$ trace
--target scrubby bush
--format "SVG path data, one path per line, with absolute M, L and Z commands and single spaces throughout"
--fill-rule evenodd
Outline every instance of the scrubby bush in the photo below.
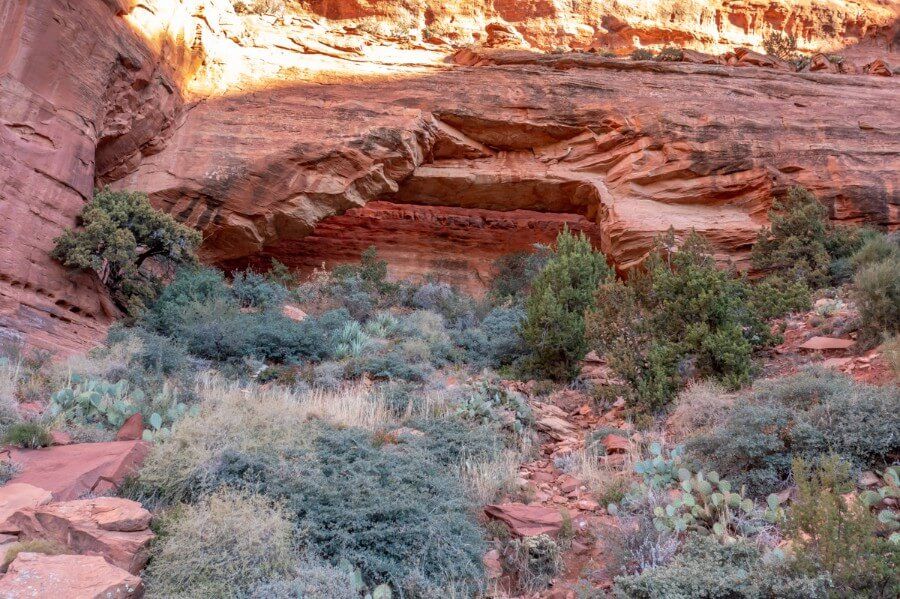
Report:
M 687 444 L 688 452 L 697 461 L 739 485 L 745 485 L 751 494 L 758 496 L 782 490 L 789 479 L 792 460 L 799 456 L 814 461 L 821 455 L 833 451 L 859 467 L 875 467 L 900 449 L 900 439 L 895 432 L 900 429 L 900 393 L 897 389 L 865 385 L 828 371 L 808 370 L 793 376 L 760 383 L 751 393 L 737 401 L 727 413 L 723 427 L 692 437 Z
M 231 287 L 233 293 L 243 307 L 260 309 L 269 308 L 280 308 L 286 300 L 288 295 L 288 290 L 280 284 L 263 275 L 248 270 L 236 274 L 233 279 Z
M 717 269 L 710 246 L 694 232 L 674 253 L 674 235 L 671 231 L 668 240 L 662 240 L 657 250 L 650 256 L 644 273 L 635 273 L 628 282 L 608 281 L 600 286 L 595 295 L 595 308 L 587 315 L 587 334 L 593 347 L 629 386 L 631 408 L 650 413 L 665 405 L 685 382 L 695 377 L 714 378 L 732 390 L 749 381 L 752 368 L 752 350 L 770 343 L 771 337 L 749 300 L 750 285 L 729 271 Z
M 197 390 L 201 400 L 199 412 L 187 415 L 173 426 L 171 436 L 163 442 L 154 445 L 140 472 L 140 489 L 135 489 L 136 497 L 146 502 L 169 504 L 190 499 L 219 488 L 223 482 L 215 477 L 221 466 L 220 456 L 225 452 L 247 456 L 270 456 L 264 460 L 260 457 L 252 457 L 253 463 L 269 463 L 268 459 L 308 450 L 311 442 L 309 423 L 314 418 L 342 426 L 352 426 L 374 430 L 387 426 L 391 421 L 390 414 L 379 398 L 358 387 L 346 387 L 333 393 L 312 390 L 293 392 L 279 386 L 263 387 L 226 383 L 217 377 L 202 377 Z
M 785 196 L 775 199 L 769 212 L 770 226 L 762 229 L 752 250 L 751 259 L 754 268 L 780 275 L 786 280 L 802 281 L 812 288 L 822 287 L 828 280 L 828 270 L 831 259 L 826 248 L 826 244 L 830 229 L 827 210 L 808 190 L 793 186 Z
M 289 577 L 293 573 L 296 556 L 293 535 L 294 527 L 285 511 L 261 496 L 223 490 L 193 505 L 184 505 L 165 517 L 160 527 L 162 532 L 153 549 L 153 554 L 145 578 L 150 596 L 173 598 L 244 598 L 260 584 Z
M 465 585 L 471 594 L 481 586 L 483 578 L 481 558 L 485 548 L 480 532 L 471 515 L 461 483 L 426 451 L 414 444 L 374 446 L 369 435 L 357 430 L 323 429 L 315 441 L 314 460 L 298 469 L 288 469 L 283 483 L 286 505 L 296 514 L 299 528 L 306 531 L 305 540 L 328 560 L 345 559 L 362 570 L 366 581 L 375 584 L 386 583 L 413 596 L 424 595 L 455 583 Z
M 879 261 L 863 267 L 858 271 L 854 279 L 854 296 L 859 309 L 863 327 L 869 335 L 874 337 L 881 333 L 893 334 L 900 331 L 900 252 L 896 252 Z
M 514 364 L 525 355 L 526 349 L 521 332 L 521 326 L 525 319 L 525 312 L 518 308 L 495 308 L 485 316 L 480 325 L 480 329 L 484 332 L 486 339 L 485 350 L 486 366 L 494 368 Z
M 662 62 L 678 62 L 682 61 L 684 55 L 683 50 L 674 46 L 666 46 L 656 55 L 655 60 Z
M 896 380 L 900 383 L 900 335 L 895 335 L 886 340 L 883 346 L 884 354 L 886 360 L 894 375 Z
M 514 539 L 507 550 L 507 561 L 515 572 L 520 587 L 529 592 L 535 592 L 545 589 L 562 569 L 563 563 L 560 549 L 556 541 L 546 534 L 543 534 L 522 539 Z
M 869 233 L 864 236 L 864 241 L 856 252 L 852 254 L 850 260 L 853 266 L 857 271 L 867 267 L 900 255 L 900 234 L 896 233 L 885 235 L 874 233 Z
M 521 331 L 529 352 L 525 365 L 529 373 L 537 377 L 564 380 L 572 378 L 577 372 L 579 362 L 586 353 L 584 313 L 592 303 L 592 295 L 600 282 L 608 278 L 611 272 L 602 253 L 595 251 L 582 232 L 575 236 L 566 229 L 559 236 L 545 266 L 536 277 L 525 305 L 526 318 Z
M 849 465 L 836 456 L 829 456 L 813 470 L 804 460 L 795 460 L 793 464 L 794 479 L 797 486 L 797 496 L 793 502 L 787 527 L 795 546 L 796 570 L 813 576 L 823 572 L 829 574 L 834 584 L 832 595 L 840 597 L 855 597 L 890 598 L 900 596 L 900 546 L 877 535 L 879 526 L 875 515 L 857 499 L 846 500 L 842 495 L 852 490 L 853 486 L 849 474 Z
M 211 269 L 181 270 L 145 316 L 142 322 L 147 328 L 178 341 L 194 356 L 218 362 L 238 361 L 247 357 L 284 362 L 306 359 L 321 359 L 329 349 L 322 324 L 333 325 L 335 321 L 334 314 L 323 315 L 322 321 L 310 316 L 299 323 L 283 315 L 280 310 L 284 297 L 283 289 L 257 275 L 249 274 L 242 277 L 236 289 L 227 285 L 221 272 Z M 242 304 L 256 307 L 250 310 L 242 309 Z M 346 318 L 344 311 L 338 318 Z
M 820 575 L 806 577 L 791 572 L 784 560 L 772 555 L 763 555 L 757 547 L 747 542 L 739 541 L 729 545 L 723 545 L 707 537 L 691 537 L 675 558 L 667 565 L 648 569 L 637 575 L 618 577 L 615 582 L 614 592 L 617 597 L 631 599 L 700 599 L 704 598 L 765 599 L 776 597 L 787 599 L 806 599 L 825 596 L 830 585 L 827 577 Z
M 183 324 L 185 317 L 184 312 L 192 306 L 210 304 L 217 301 L 222 302 L 222 309 L 234 310 L 238 306 L 227 285 L 222 272 L 211 268 L 185 268 L 179 270 L 174 278 L 163 290 L 152 306 L 143 317 L 142 320 L 148 328 L 168 337 L 173 337 Z
M 258 584 L 251 590 L 250 599 L 359 599 L 360 593 L 354 571 L 348 567 L 335 567 L 318 558 L 305 558 L 295 566 L 296 573 L 290 578 Z
M 509 300 L 517 301 L 524 297 L 530 289 L 531 283 L 544 266 L 551 252 L 546 246 L 538 245 L 530 252 L 518 252 L 502 256 L 493 262 L 493 276 L 490 283 L 489 295 L 495 302 L 501 302 Z
M 649 50 L 641 48 L 635 48 L 630 55 L 631 60 L 640 61 L 653 60 L 654 56 L 653 52 Z
M 108 188 L 97 191 L 78 217 L 79 230 L 67 230 L 56 240 L 52 256 L 68 267 L 95 272 L 107 288 L 118 307 L 133 316 L 140 314 L 158 294 L 161 283 L 159 269 L 196 262 L 195 251 L 202 239 L 198 232 L 177 222 L 174 218 L 153 208 L 145 194 L 136 192 L 112 191 Z
M 408 358 L 399 348 L 393 348 L 381 353 L 365 355 L 352 359 L 347 366 L 346 375 L 352 378 L 357 378 L 367 374 L 373 378 L 380 380 L 418 382 L 424 381 L 433 370 L 430 364 L 421 360 L 412 362 Z
M 725 415 L 734 402 L 734 397 L 725 390 L 719 383 L 712 381 L 697 381 L 690 384 L 678 394 L 674 403 L 674 408 L 667 420 L 667 425 L 677 439 L 682 439 L 690 435 L 715 429 L 720 426 Z
M 763 46 L 766 54 L 784 60 L 790 60 L 796 57 L 797 49 L 797 41 L 795 37 L 790 34 L 773 30 L 763 36 Z
M 15 363 L 7 357 L 4 356 L 0 358 L 0 436 L 4 435 L 8 428 L 21 420 L 21 416 L 18 409 L 18 401 L 16 396 L 18 384 L 20 380 L 21 365 L 17 360 Z
M 27 448 L 39 448 L 48 446 L 52 444 L 52 438 L 48 429 L 44 424 L 36 421 L 28 421 L 15 423 L 8 428 L 4 436 L 4 442 L 20 447 Z

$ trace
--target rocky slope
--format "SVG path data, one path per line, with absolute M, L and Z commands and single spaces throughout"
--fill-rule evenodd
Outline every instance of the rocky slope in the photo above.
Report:
M 702 230 L 726 258 L 744 259 L 773 193 L 798 182 L 812 188 L 840 220 L 896 226 L 900 223 L 900 122 L 895 109 L 899 81 L 892 74 L 896 2 L 725 1 L 591 2 L 373 2 L 354 0 L 293 3 L 279 16 L 237 15 L 228 0 L 114 0 L 14 2 L 0 1 L 0 64 L 0 334 L 70 351 L 99 336 L 115 312 L 90 277 L 68 275 L 46 256 L 56 234 L 70 225 L 95 183 L 148 191 L 153 202 L 205 231 L 204 258 L 231 267 L 275 258 L 302 269 L 351 258 L 371 242 L 385 249 L 398 273 L 440 270 L 464 285 L 475 286 L 494 256 L 550 239 L 564 224 L 587 231 L 622 269 L 640 261 L 654 236 L 669 228 Z M 801 49 L 830 51 L 847 45 L 842 73 L 822 56 L 815 72 L 796 72 L 752 52 L 741 51 L 726 61 L 688 52 L 685 62 L 639 62 L 587 53 L 538 53 L 563 46 L 626 53 L 633 47 L 669 44 L 718 52 L 744 45 L 758 49 L 763 33 L 773 28 L 798 34 Z

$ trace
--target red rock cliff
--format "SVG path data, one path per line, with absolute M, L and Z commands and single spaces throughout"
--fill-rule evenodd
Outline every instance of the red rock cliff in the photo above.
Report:
M 805 184 L 830 206 L 834 219 L 899 226 L 900 123 L 895 108 L 899 80 L 891 73 L 895 2 L 722 1 L 583 2 L 575 12 L 568 2 L 425 2 L 321 1 L 274 16 L 237 15 L 227 0 L 0 1 L 0 334 L 55 348 L 75 349 L 97 337 L 115 314 L 91 277 L 68 275 L 47 257 L 54 237 L 72 221 L 96 182 L 147 191 L 155 203 L 205 231 L 204 257 L 227 267 L 276 257 L 299 268 L 354 258 L 369 242 L 381 246 L 399 275 L 436 268 L 463 284 L 477 285 L 494 256 L 551 238 L 563 224 L 586 231 L 624 268 L 642 259 L 654 235 L 672 226 L 681 233 L 695 227 L 710 238 L 724 257 L 744 259 L 773 194 L 792 184 Z M 637 62 L 585 53 L 539 53 L 560 46 L 626 51 L 633 47 L 670 44 L 721 51 L 757 44 L 771 27 L 796 33 L 803 48 L 828 50 L 847 45 L 843 73 L 825 58 L 805 72 L 791 72 L 779 63 L 743 49 L 726 60 L 694 53 L 677 63 Z M 470 50 L 453 47 L 470 40 L 479 44 Z

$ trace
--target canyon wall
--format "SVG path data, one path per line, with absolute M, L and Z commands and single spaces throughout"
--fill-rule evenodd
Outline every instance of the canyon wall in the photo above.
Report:
M 436 270 L 470 289 L 482 285 L 494 257 L 552 239 L 562 226 L 585 231 L 623 269 L 641 261 L 655 236 L 673 226 L 680 235 L 695 228 L 710 239 L 722 257 L 743 264 L 772 196 L 794 183 L 808 186 L 828 205 L 835 220 L 900 226 L 900 124 L 895 107 L 899 85 L 893 75 L 896 2 L 679 1 L 385 2 L 355 0 L 290 3 L 275 15 L 236 14 L 229 0 L 0 0 L 0 336 L 62 351 L 75 351 L 98 339 L 117 314 L 92 276 L 69 274 L 47 256 L 55 237 L 73 221 L 95 184 L 147 191 L 153 203 L 204 231 L 203 258 L 221 266 L 263 265 L 273 257 L 301 270 L 356 258 L 369 243 L 379 246 L 397 276 Z M 773 28 L 797 34 L 803 49 L 844 49 L 841 68 L 823 57 L 803 73 L 736 46 L 758 47 L 763 33 Z M 596 53 L 538 52 L 562 47 L 599 49 L 607 54 L 669 44 L 730 53 L 728 60 L 687 52 L 683 62 L 630 61 Z

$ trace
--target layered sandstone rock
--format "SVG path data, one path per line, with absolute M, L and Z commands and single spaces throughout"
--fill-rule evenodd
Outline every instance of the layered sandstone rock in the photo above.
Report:
M 91 494 L 101 494 L 114 491 L 126 477 L 136 473 L 150 449 L 149 443 L 142 441 L 115 441 L 99 443 L 86 443 L 35 449 L 9 449 L 9 455 L 3 457 L 20 466 L 22 470 L 12 479 L 12 483 L 21 483 L 34 486 L 51 493 L 54 500 L 72 500 Z
M 143 585 L 140 578 L 122 569 L 108 563 L 102 557 L 75 555 L 47 555 L 23 552 L 10 564 L 7 574 L 0 578 L 0 598 L 11 599 L 27 597 L 41 598 L 62 597 L 69 599 L 136 599 L 143 596 Z
M 367 240 L 388 247 L 398 275 L 421 272 L 423 265 L 450 264 L 444 271 L 466 285 L 477 281 L 504 245 L 516 250 L 547 239 L 563 223 L 586 230 L 622 269 L 641 261 L 654 237 L 673 226 L 680 234 L 694 227 L 708 236 L 724 258 L 744 260 L 773 193 L 795 183 L 807 185 L 829 205 L 836 220 L 898 225 L 898 160 L 897 77 L 883 77 L 897 61 L 887 48 L 896 18 L 894 8 L 878 1 L 644 2 L 534 2 L 341 0 L 287 4 L 295 10 L 279 15 L 236 15 L 229 0 L 48 0 L 0 3 L 0 309 L 0 335 L 62 350 L 75 350 L 98 338 L 116 313 L 91 276 L 66 273 L 47 256 L 57 234 L 72 223 L 95 183 L 148 191 L 154 203 L 204 231 L 203 257 L 229 267 L 273 257 L 300 267 L 354 258 Z M 804 49 L 826 51 L 847 45 L 847 74 L 830 73 L 819 59 L 814 73 L 792 73 L 749 51 L 724 59 L 690 52 L 683 63 L 634 62 L 591 54 L 470 50 L 451 56 L 460 42 L 548 50 L 561 46 L 616 50 L 672 43 L 717 53 L 743 46 L 759 51 L 762 34 L 772 28 L 796 33 Z M 854 66 L 852 54 L 865 50 L 865 61 Z
M 155 535 L 149 528 L 151 514 L 137 502 L 117 497 L 99 497 L 94 499 L 68 501 L 21 509 L 8 518 L 3 524 L 3 533 L 17 534 L 20 540 L 44 539 L 56 542 L 74 553 L 85 555 L 99 555 L 111 564 L 137 575 L 143 568 L 149 556 L 149 545 Z
M 0 340 L 27 338 L 36 345 L 64 350 L 79 349 L 101 336 L 116 312 L 93 277 L 68 273 L 47 255 L 63 228 L 74 224 L 74 218 L 90 195 L 98 172 L 116 172 L 161 148 L 182 105 L 179 86 L 189 72 L 193 20 L 188 18 L 177 0 L 160 0 L 142 3 L 143 8 L 134 9 L 136 2 L 123 0 L 93 0 L 82 2 L 0 0 Z M 155 9 L 160 34 L 137 34 L 122 16 L 132 10 L 143 14 Z M 162 58 L 173 55 L 173 68 Z

